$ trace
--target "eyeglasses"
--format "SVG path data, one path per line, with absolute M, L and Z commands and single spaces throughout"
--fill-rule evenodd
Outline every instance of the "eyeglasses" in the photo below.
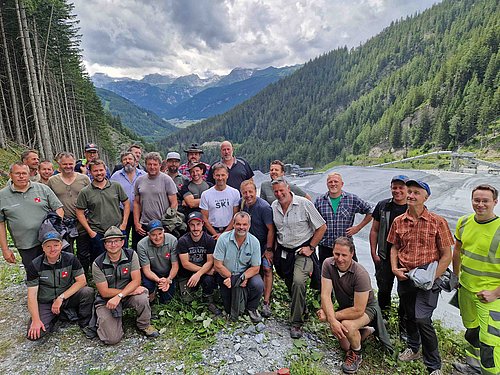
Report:
M 124 240 L 122 239 L 115 239 L 113 240 L 106 240 L 105 243 L 108 244 L 114 245 L 117 244 L 121 243 Z

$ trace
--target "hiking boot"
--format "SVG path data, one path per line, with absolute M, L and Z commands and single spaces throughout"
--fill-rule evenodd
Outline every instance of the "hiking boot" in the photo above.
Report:
M 438 369 L 433 371 L 428 375 L 443 375 L 443 371 L 442 373 L 441 369 Z
M 221 314 L 221 312 L 214 303 L 209 303 L 208 306 L 207 305 L 209 311 L 216 316 L 222 315 Z
M 351 349 L 347 351 L 345 360 L 343 364 L 342 365 L 342 369 L 344 373 L 351 374 L 356 373 L 362 361 L 362 356 L 360 352 L 355 352 L 355 351 Z
M 254 323 L 258 323 L 262 321 L 262 317 L 258 311 L 256 310 L 248 310 L 248 314 L 250 318 L 250 320 Z
M 452 364 L 455 370 L 459 372 L 461 374 L 467 374 L 472 375 L 477 374 L 481 374 L 481 372 L 480 368 L 474 367 L 467 363 L 462 363 L 456 362 Z
M 265 318 L 269 318 L 272 314 L 270 306 L 270 303 L 265 303 L 264 301 L 261 311 L 261 315 Z
M 97 334 L 96 330 L 91 328 L 88 326 L 84 327 L 83 326 L 82 330 L 86 337 L 86 338 L 90 339 L 94 339 L 97 335 Z
M 150 338 L 155 338 L 159 336 L 159 332 L 158 331 L 154 326 L 150 325 L 144 329 L 139 330 L 147 337 Z
M 301 338 L 303 334 L 302 330 L 300 326 L 292 326 L 290 329 L 290 335 L 292 339 L 299 339 Z
M 411 348 L 407 348 L 397 356 L 400 361 L 406 362 L 421 358 L 421 353 L 419 349 L 419 351 L 415 353 Z

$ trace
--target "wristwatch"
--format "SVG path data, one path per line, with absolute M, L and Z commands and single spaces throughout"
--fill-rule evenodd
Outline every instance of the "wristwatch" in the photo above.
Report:
M 121 292 L 116 295 L 118 296 L 121 300 L 124 296 Z
M 62 294 L 57 297 L 57 298 L 62 300 L 63 302 L 65 299 L 64 293 L 62 293 Z
M 314 246 L 310 245 L 309 244 L 309 248 L 314 252 L 316 251 L 316 248 Z

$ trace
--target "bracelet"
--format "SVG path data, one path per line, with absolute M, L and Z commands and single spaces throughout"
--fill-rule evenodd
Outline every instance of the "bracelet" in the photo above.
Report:
M 266 248 L 265 251 L 269 252 L 273 252 L 273 248 Z

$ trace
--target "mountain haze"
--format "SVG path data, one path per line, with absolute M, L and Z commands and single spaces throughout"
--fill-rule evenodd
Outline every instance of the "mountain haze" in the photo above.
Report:
M 276 158 L 305 165 L 321 166 L 339 157 L 366 154 L 375 146 L 381 145 L 387 148 L 456 148 L 460 146 L 498 142 L 498 122 L 500 103 L 499 76 L 500 8 L 497 0 L 474 1 L 470 0 L 453 1 L 447 0 L 416 16 L 397 21 L 361 46 L 354 49 L 340 48 L 314 59 L 290 76 L 268 87 L 246 102 L 226 113 L 194 125 L 161 141 L 160 146 L 165 149 L 181 148 L 193 142 L 199 143 L 228 139 L 236 145 L 238 154 L 246 157 L 255 168 L 267 168 L 270 161 Z

